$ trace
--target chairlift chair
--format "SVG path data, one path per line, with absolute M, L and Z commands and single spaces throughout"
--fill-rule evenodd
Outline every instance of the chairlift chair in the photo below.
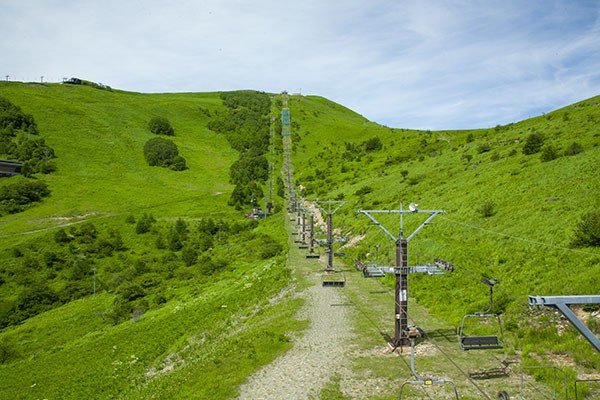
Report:
M 346 280 L 344 271 L 326 271 L 322 276 L 322 287 L 345 287 Z
M 460 350 L 479 350 L 504 349 L 504 342 L 502 326 L 500 315 L 491 312 L 493 305 L 493 286 L 499 282 L 495 279 L 490 280 L 482 280 L 483 283 L 489 286 L 490 290 L 490 305 L 486 311 L 472 314 L 465 315 L 462 319 L 461 326 L 457 329 L 457 334 L 459 341 Z M 480 333 L 483 328 L 487 328 L 486 330 L 493 334 L 483 335 Z M 464 332 L 470 330 L 471 328 L 475 330 L 479 327 L 479 332 L 474 332 L 471 334 Z M 490 331 L 489 324 L 487 327 L 485 323 L 491 321 L 494 331 Z M 477 321 L 478 319 L 481 322 L 473 324 L 468 324 L 468 321 Z

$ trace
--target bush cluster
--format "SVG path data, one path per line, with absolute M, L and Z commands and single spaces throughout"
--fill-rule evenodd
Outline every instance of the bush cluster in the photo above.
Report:
M 251 91 L 235 91 L 221 94 L 221 99 L 227 108 L 226 112 L 214 116 L 207 125 L 209 129 L 225 136 L 232 147 L 240 153 L 239 159 L 233 163 L 230 169 L 230 182 L 236 185 L 229 200 L 229 205 L 241 210 L 245 206 L 251 204 L 254 199 L 262 198 L 263 194 L 262 185 L 267 181 L 269 173 L 269 165 L 266 155 L 269 149 L 270 129 L 269 113 L 270 109 L 270 98 L 266 93 Z
M 206 218 L 193 222 L 188 222 L 181 219 L 172 222 L 158 221 L 150 214 L 145 213 L 136 217 L 130 214 L 120 228 L 98 226 L 92 222 L 86 222 L 66 228 L 62 228 L 37 238 L 34 243 L 26 244 L 10 249 L 4 249 L 2 255 L 4 261 L 0 267 L 0 284 L 11 285 L 10 294 L 0 292 L 0 329 L 17 324 L 26 319 L 81 297 L 92 295 L 94 272 L 97 273 L 97 292 L 110 292 L 116 295 L 112 308 L 105 315 L 107 322 L 116 324 L 166 302 L 165 289 L 176 281 L 178 286 L 189 280 L 196 279 L 204 282 L 232 264 L 232 260 L 249 261 L 260 260 L 279 255 L 284 247 L 267 234 L 254 233 L 257 221 L 226 222 Z M 129 247 L 123 238 L 129 238 L 133 244 L 142 241 L 148 243 L 141 252 Z M 0 349 L 0 358 L 12 357 L 9 348 Z
M 175 134 L 170 122 L 167 118 L 158 116 L 150 119 L 148 127 L 150 131 L 155 134 L 159 134 L 163 135 L 172 136 Z
M 4 98 L 0 97 L 0 158 L 15 160 L 23 163 L 22 174 L 28 176 L 37 173 L 42 173 L 46 174 L 55 170 L 55 166 L 52 161 L 55 157 L 55 153 L 53 149 L 45 143 L 44 139 L 38 136 L 38 129 L 36 124 L 32 115 L 23 113 L 20 108 Z
M 176 171 L 179 171 L 187 169 L 185 158 L 181 157 L 175 143 L 168 139 L 157 137 L 147 141 L 144 147 L 144 154 L 147 161 L 150 166 L 157 166 L 166 167 Z
M 545 143 L 546 137 L 541 133 L 536 131 L 530 134 L 525 141 L 522 151 L 524 155 L 529 155 L 537 153 L 541 150 Z
M 574 236 L 571 245 L 575 247 L 600 247 L 600 211 L 592 210 L 584 214 L 576 226 L 574 232 Z
M 11 214 L 21 212 L 34 203 L 41 201 L 45 197 L 50 196 L 50 191 L 47 184 L 41 181 L 29 179 L 21 176 L 16 176 L 7 181 L 9 182 L 0 188 L 0 215 L 4 213 Z

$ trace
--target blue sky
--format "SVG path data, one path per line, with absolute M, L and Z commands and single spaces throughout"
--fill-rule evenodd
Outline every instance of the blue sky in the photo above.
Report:
M 102 0 L 0 0 L 0 78 L 25 81 L 61 81 L 63 77 L 75 76 L 126 90 L 145 92 L 185 92 L 253 89 L 271 92 L 288 92 L 323 96 L 340 103 L 378 123 L 392 127 L 440 130 L 482 128 L 519 121 L 600 94 L 600 1 L 560 0 L 424 0 L 306 0 L 298 1 L 276 0 Z

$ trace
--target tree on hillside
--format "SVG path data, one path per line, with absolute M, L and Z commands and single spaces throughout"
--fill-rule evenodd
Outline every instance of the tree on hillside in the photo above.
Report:
M 174 136 L 174 131 L 168 119 L 164 117 L 157 116 L 152 118 L 149 122 L 149 128 L 152 133 L 156 134 L 160 134 L 170 136 Z
M 183 170 L 187 168 L 185 159 L 183 157 L 179 156 L 178 149 L 175 143 L 170 140 L 159 137 L 155 137 L 147 141 L 144 147 L 144 154 L 147 161 L 150 166 L 159 166 L 166 167 L 178 171 Z
M 23 113 L 20 108 L 4 98 L 0 97 L 0 158 L 18 161 L 24 163 L 20 174 L 27 176 L 37 173 L 42 173 L 46 174 L 55 170 L 55 166 L 51 160 L 56 157 L 53 149 L 45 143 L 44 139 L 38 136 L 38 129 L 32 115 Z
M 364 140 L 365 151 L 368 152 L 381 150 L 383 148 L 383 144 L 378 136 L 375 136 L 371 138 L 365 141 Z
M 545 136 L 541 133 L 536 131 L 529 135 L 526 140 L 523 147 L 523 154 L 528 155 L 535 154 L 541 150 L 545 142 Z

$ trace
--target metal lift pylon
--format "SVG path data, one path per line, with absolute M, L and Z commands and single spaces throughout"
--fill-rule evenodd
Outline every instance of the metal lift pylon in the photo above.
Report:
M 558 309 L 571 323 L 590 343 L 599 353 L 600 351 L 600 340 L 577 316 L 570 308 L 569 305 L 584 304 L 600 304 L 600 295 L 574 295 L 572 296 L 529 296 L 529 304 L 531 308 L 549 306 Z
M 326 287 L 328 286 L 345 287 L 345 276 L 342 270 L 342 279 L 337 279 L 332 276 L 337 273 L 333 266 L 333 256 L 334 258 L 333 245 L 334 241 L 333 236 L 333 216 L 347 201 L 335 201 L 331 200 L 322 203 L 328 203 L 328 208 L 326 209 L 321 206 L 318 200 L 314 202 L 315 206 L 327 215 L 327 239 L 326 243 L 327 249 L 327 264 L 323 278 L 323 286 Z M 334 204 L 338 204 L 336 208 L 332 209 Z
M 404 210 L 401 203 L 400 210 L 358 210 L 357 212 L 365 215 L 389 237 L 395 242 L 396 248 L 396 260 L 393 272 L 395 275 L 395 333 L 391 345 L 395 348 L 409 346 L 410 342 L 408 335 L 408 275 L 409 271 L 408 262 L 408 243 L 422 228 L 429 224 L 434 217 L 445 212 L 444 210 L 419 210 L 416 204 L 411 203 L 408 210 Z M 403 231 L 403 214 L 416 214 L 418 213 L 429 214 L 429 217 L 411 234 L 405 238 Z M 400 231 L 397 237 L 389 231 L 379 222 L 374 218 L 372 214 L 400 214 Z

